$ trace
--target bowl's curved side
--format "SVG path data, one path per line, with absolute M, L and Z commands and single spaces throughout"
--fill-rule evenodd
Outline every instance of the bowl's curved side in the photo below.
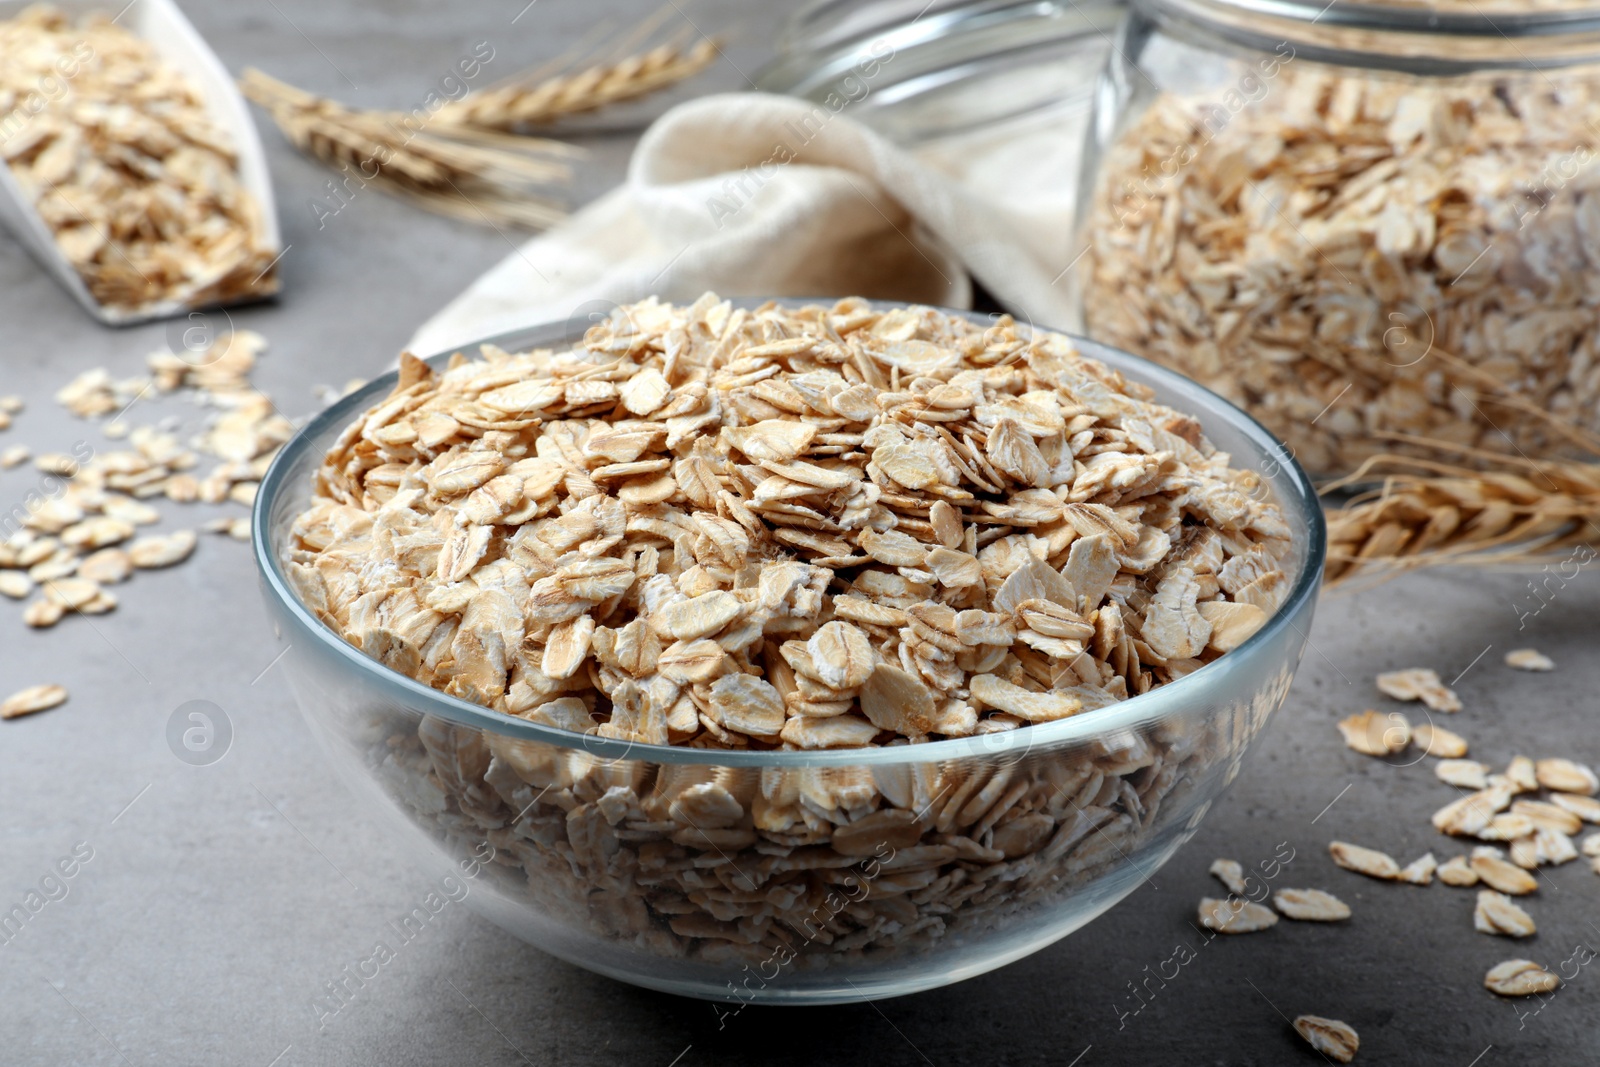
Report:
M 667 992 L 732 1002 L 827 1003 L 905 994 L 980 974 L 1048 945 L 1090 921 L 1142 884 L 1185 842 L 1238 771 L 1246 750 L 1284 700 L 1311 620 L 1309 604 L 1278 644 L 1241 660 L 1181 714 L 1090 742 L 1029 746 L 1019 730 L 1014 745 L 983 755 L 887 769 L 867 764 L 817 769 L 688 768 L 641 759 L 614 759 L 455 725 L 323 653 L 286 657 L 289 679 L 313 731 L 343 778 L 435 877 L 454 877 L 464 902 L 511 933 L 581 967 Z M 708 794 L 765 820 L 786 790 L 805 795 L 823 829 L 793 826 L 788 837 L 713 824 L 700 808 Z M 293 616 L 279 614 L 285 641 L 300 639 Z M 851 792 L 870 797 L 852 808 Z

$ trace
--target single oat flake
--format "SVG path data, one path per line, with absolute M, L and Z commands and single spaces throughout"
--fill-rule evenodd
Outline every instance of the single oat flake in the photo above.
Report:
M 1468 744 L 1461 736 L 1436 724 L 1424 723 L 1413 728 L 1412 739 L 1425 755 L 1447 759 L 1456 759 L 1464 757 L 1468 754 Z
M 1474 849 L 1469 860 L 1472 869 L 1486 885 L 1505 894 L 1519 896 L 1534 892 L 1538 887 L 1538 881 L 1525 870 L 1508 861 L 1500 850 L 1490 846 L 1481 846 Z
M 1412 884 L 1425 886 L 1431 884 L 1438 866 L 1437 861 L 1433 854 L 1429 852 L 1408 864 L 1400 870 L 1396 876 L 1396 880 L 1402 881 Z
M 1394 880 L 1399 877 L 1401 869 L 1398 863 L 1390 856 L 1379 851 L 1335 840 L 1329 844 L 1329 851 L 1336 864 L 1341 867 L 1379 879 Z
M 1445 783 L 1462 788 L 1480 790 L 1487 788 L 1488 782 L 1487 777 L 1492 769 L 1489 765 L 1470 760 L 1458 759 L 1445 759 L 1435 764 L 1435 776 Z
M 1515 650 L 1508 652 L 1504 658 L 1506 664 L 1516 669 L 1535 672 L 1544 672 L 1553 670 L 1555 665 L 1553 660 L 1533 648 Z
M 1318 1052 L 1339 1063 L 1350 1063 L 1359 1049 L 1359 1038 L 1357 1032 L 1348 1024 L 1339 1020 L 1311 1015 L 1299 1015 L 1293 1022 L 1294 1030 Z
M 1352 912 L 1348 906 L 1332 894 L 1317 889 L 1283 889 L 1274 894 L 1273 903 L 1278 912 L 1289 918 L 1301 921 L 1333 922 L 1349 918 Z
M 1578 816 L 1584 823 L 1600 823 L 1600 799 L 1586 795 L 1563 793 L 1551 793 L 1548 798 L 1551 803 Z
M 1507 895 L 1491 890 L 1479 890 L 1474 916 L 1474 928 L 1480 932 L 1516 938 L 1530 937 L 1537 931 L 1533 919 Z
M 1535 764 L 1535 773 L 1538 784 L 1554 792 L 1579 794 L 1591 796 L 1600 790 L 1600 778 L 1588 767 L 1564 758 L 1539 759 Z
M 1515 792 L 1534 792 L 1541 786 L 1537 779 L 1536 764 L 1529 758 L 1521 755 L 1513 757 L 1505 772 L 1505 777 Z
M 0 719 L 10 719 L 51 709 L 64 703 L 68 697 L 67 691 L 63 686 L 55 684 L 41 684 L 24 689 L 13 694 L 0 703 Z
M 1266 906 L 1231 897 L 1226 899 L 1202 898 L 1198 911 L 1199 922 L 1208 929 L 1230 934 L 1256 932 L 1270 927 L 1278 923 L 1279 915 Z
M 1411 728 L 1404 716 L 1397 712 L 1386 715 L 1370 709 L 1340 721 L 1337 725 L 1348 747 L 1360 753 L 1371 756 L 1393 755 L 1404 750 L 1411 741 Z
M 1469 887 L 1478 883 L 1480 877 L 1471 867 L 1466 856 L 1454 856 L 1436 868 L 1439 880 L 1448 885 L 1458 887 Z
M 1510 814 L 1522 816 L 1530 822 L 1532 829 L 1547 829 L 1567 835 L 1577 834 L 1581 830 L 1582 821 L 1577 814 L 1557 804 L 1537 800 L 1517 799 L 1511 805 Z
M 1496 994 L 1509 997 L 1534 995 L 1549 992 L 1557 988 L 1560 983 L 1558 976 L 1527 959 L 1511 959 L 1496 965 L 1487 972 L 1484 982 L 1485 987 Z
M 1236 861 L 1227 859 L 1216 859 L 1209 868 L 1209 873 L 1218 878 L 1232 894 L 1242 896 L 1246 894 L 1247 888 L 1243 866 Z M 1599 840 L 1600 835 L 1596 835 Z

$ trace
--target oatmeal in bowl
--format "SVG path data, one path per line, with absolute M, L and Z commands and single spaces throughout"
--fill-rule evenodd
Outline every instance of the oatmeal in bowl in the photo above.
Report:
M 404 356 L 400 371 L 339 402 L 288 445 L 258 495 L 257 550 L 302 709 L 346 776 L 432 857 L 456 856 L 480 911 L 523 938 L 581 965 L 653 988 L 736 1001 L 822 1002 L 913 991 L 980 973 L 1063 937 L 1128 893 L 1189 835 L 1287 689 L 1313 605 L 1323 549 L 1320 513 L 1306 477 L 1249 418 L 1186 380 L 1090 342 L 938 309 L 870 304 L 733 304 L 709 295 L 686 307 L 651 300 L 622 308 L 578 338 L 557 325 L 428 362 Z

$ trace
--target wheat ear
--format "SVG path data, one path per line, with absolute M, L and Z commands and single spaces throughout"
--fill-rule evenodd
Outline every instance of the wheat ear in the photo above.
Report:
M 436 120 L 447 124 L 508 131 L 531 126 L 547 125 L 557 120 L 648 95 L 693 76 L 710 65 L 718 54 L 717 44 L 707 38 L 686 49 L 675 43 L 666 43 L 618 62 L 594 64 L 578 72 L 555 75 L 530 84 L 517 80 L 446 103 L 436 114 Z
M 1579 460 L 1535 460 L 1451 446 L 1444 442 L 1391 435 L 1439 451 L 1455 450 L 1480 463 L 1493 463 L 1499 470 L 1390 454 L 1371 457 L 1357 471 L 1323 488 L 1327 493 L 1353 486 L 1380 483 L 1328 512 L 1329 553 L 1326 577 L 1330 586 L 1359 576 L 1382 579 L 1415 568 L 1445 564 L 1485 566 L 1529 565 L 1556 558 L 1579 545 L 1600 543 L 1600 464 Z
M 568 162 L 579 151 L 558 141 L 457 128 L 401 112 L 356 110 L 291 86 L 253 69 L 246 69 L 239 83 L 245 95 L 267 110 L 288 139 L 300 149 L 359 181 L 403 196 L 433 210 L 495 225 L 546 226 L 564 217 L 560 205 L 542 191 L 571 177 Z

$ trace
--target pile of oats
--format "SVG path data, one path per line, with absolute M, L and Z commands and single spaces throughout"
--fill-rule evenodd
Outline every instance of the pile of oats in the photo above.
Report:
M 687 308 L 650 301 L 622 309 L 573 350 L 457 356 L 442 374 L 407 356 L 396 392 L 351 424 L 325 458 L 310 507 L 295 523 L 285 563 L 299 595 L 330 627 L 377 660 L 443 691 L 538 723 L 635 742 L 760 750 L 862 747 L 984 735 L 1028 736 L 1025 727 L 1110 705 L 1191 672 L 1246 640 L 1288 593 L 1289 529 L 1255 473 L 1231 468 L 1194 423 L 1050 333 L 1030 337 L 1007 321 L 989 330 L 923 307 L 880 312 L 853 298 L 828 307 L 737 309 L 709 294 Z M 1255 732 L 1280 694 L 1260 692 L 1236 721 L 1143 727 L 1072 752 L 1015 758 L 763 771 L 632 761 L 602 764 L 587 753 L 401 716 L 370 754 L 387 789 L 450 837 L 493 842 L 540 906 L 656 952 L 708 960 L 756 960 L 786 943 L 851 865 L 890 852 L 864 903 L 813 922 L 804 947 L 827 956 L 929 941 L 1087 884 L 1185 812 L 1191 790 Z
M 990 331 L 927 308 L 876 312 L 862 302 L 748 313 L 708 296 L 686 309 L 647 301 L 593 329 L 575 351 L 510 354 L 486 346 L 478 362 L 458 357 L 442 375 L 409 359 L 396 392 L 352 424 L 325 460 L 312 507 L 296 522 L 290 572 L 302 598 L 342 635 L 387 664 L 448 693 L 539 722 L 638 742 L 768 748 L 850 747 L 1012 729 L 1105 706 L 1189 673 L 1250 637 L 1287 593 L 1288 527 L 1254 472 L 1232 469 L 1190 420 L 1049 333 L 1028 340 L 1008 326 Z
M 259 335 L 242 330 L 183 360 L 167 351 L 149 356 L 149 375 L 118 381 L 102 368 L 83 373 L 59 391 L 55 399 L 76 416 L 88 419 L 128 412 L 143 395 L 183 393 L 216 411 L 205 432 L 187 445 L 176 433 L 159 425 L 130 426 L 119 418 L 103 424 L 104 434 L 127 444 L 107 451 L 80 441 L 72 453 L 34 452 L 20 444 L 0 451 L 0 468 L 16 467 L 31 460 L 39 475 L 36 486 L 0 515 L 0 596 L 24 602 L 23 621 L 36 628 L 52 627 L 70 613 L 99 614 L 113 610 L 119 601 L 111 589 L 141 570 L 164 568 L 183 562 L 196 549 L 197 535 L 189 529 L 139 536 L 139 530 L 162 520 L 154 501 L 252 504 L 259 479 L 294 428 L 267 396 L 253 389 L 248 377 L 266 343 Z M 242 540 L 249 539 L 249 517 L 232 515 L 207 522 L 204 528 Z M 203 454 L 218 460 L 202 477 L 196 473 Z
M 1405 450 L 1378 435 L 1396 431 L 1499 453 L 1542 455 L 1562 450 L 1547 420 L 1520 418 L 1484 400 L 1494 394 L 1532 405 L 1564 422 L 1600 430 L 1600 328 L 1592 311 L 1593 247 L 1600 238 L 1600 197 L 1592 192 L 1594 75 L 1572 70 L 1454 81 L 1370 76 L 1299 61 L 1283 64 L 1260 100 L 1230 113 L 1212 95 L 1160 94 L 1111 145 L 1103 163 L 1084 234 L 1083 305 L 1089 335 L 1177 369 L 1251 410 L 1288 443 L 1301 463 L 1314 472 L 1348 473 L 1373 453 Z
M 302 599 L 354 645 L 437 689 L 535 721 L 653 744 L 820 749 L 974 734 L 1064 718 L 1184 676 L 1252 635 L 1285 595 L 1289 528 L 1273 503 L 1259 501 L 1254 473 L 1231 469 L 1194 423 L 1075 351 L 1065 337 L 986 330 L 930 309 L 872 310 L 863 303 L 744 312 L 708 296 L 689 308 L 645 301 L 591 331 L 578 350 L 458 357 L 442 375 L 411 359 L 394 394 L 353 424 L 325 460 L 314 504 L 296 523 L 290 572 Z
M 267 246 L 261 206 L 242 184 L 230 138 L 208 116 L 201 93 L 183 73 L 163 60 L 153 47 L 101 14 L 76 24 L 57 10 L 41 4 L 0 25 L 0 155 L 95 299 L 104 306 L 133 310 L 169 301 L 195 306 L 269 294 L 278 287 L 270 267 L 277 251 Z

